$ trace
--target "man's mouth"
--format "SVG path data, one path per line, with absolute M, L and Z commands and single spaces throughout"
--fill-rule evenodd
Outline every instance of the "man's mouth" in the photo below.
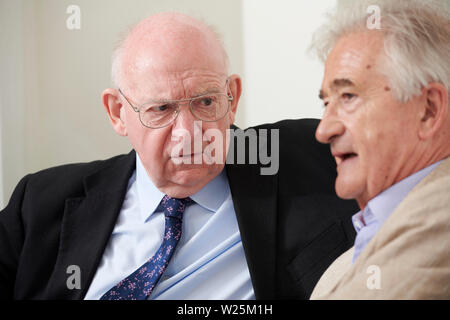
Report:
M 340 153 L 336 152 L 337 153 L 333 153 L 333 155 L 336 161 L 336 163 L 338 166 L 345 161 L 353 159 L 358 156 L 356 153 L 350 152 L 344 152 Z
M 185 158 L 189 158 L 196 157 L 202 155 L 202 153 L 193 153 L 189 154 L 186 154 L 178 155 L 171 158 L 181 158 L 181 159 Z
M 203 156 L 204 156 L 202 152 L 198 153 L 194 153 L 184 154 L 175 155 L 171 156 L 172 161 L 173 161 L 177 164 L 201 164 L 203 161 Z

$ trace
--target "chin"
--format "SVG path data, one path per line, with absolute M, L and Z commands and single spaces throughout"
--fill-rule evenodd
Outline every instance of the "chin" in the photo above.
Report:
M 191 196 L 201 190 L 210 180 L 205 177 L 194 177 L 184 176 L 182 177 L 178 177 L 174 178 L 170 183 L 161 189 L 163 192 L 173 198 L 183 198 Z
M 359 189 L 356 184 L 349 181 L 339 181 L 339 177 L 337 181 L 336 179 L 335 189 L 337 194 L 339 198 L 346 200 L 356 199 L 359 194 Z
M 169 162 L 168 165 L 164 171 L 164 187 L 160 188 L 167 194 L 172 197 L 182 198 L 194 194 L 200 190 L 212 180 L 219 175 L 223 168 L 223 166 L 218 165 L 196 164 L 182 164 L 176 165 L 172 162 Z
M 178 168 L 168 180 L 181 188 L 192 188 L 197 190 L 195 192 L 199 190 L 220 173 L 220 171 L 214 170 L 210 168 L 205 167 L 196 165 L 196 166 L 191 165 L 182 168 Z
M 201 170 L 190 168 L 192 169 L 179 170 L 181 171 L 176 172 L 174 176 L 169 179 L 176 185 L 188 187 L 197 185 L 198 184 L 207 177 L 206 173 Z
M 336 194 L 337 194 L 339 198 L 346 200 L 350 200 L 353 199 L 351 195 L 348 193 L 344 191 L 339 190 L 341 189 L 336 189 Z

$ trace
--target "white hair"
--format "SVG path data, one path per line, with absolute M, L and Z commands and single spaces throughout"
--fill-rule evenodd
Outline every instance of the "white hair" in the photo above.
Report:
M 377 6 L 380 10 L 380 31 L 384 36 L 384 54 L 378 64 L 378 71 L 389 79 L 394 95 L 399 101 L 406 102 L 416 95 L 420 95 L 421 89 L 431 82 L 438 82 L 443 84 L 449 93 L 450 81 L 450 13 L 450 0 L 368 0 L 348 1 L 339 0 L 337 8 L 328 14 L 327 22 L 314 34 L 311 47 L 322 61 L 326 60 L 330 52 L 340 38 L 353 32 L 368 30 L 368 19 L 374 13 L 368 13 L 369 6 Z
M 122 58 L 124 50 L 124 46 L 125 42 L 132 30 L 140 23 L 136 23 L 128 28 L 126 32 L 122 33 L 119 37 L 115 47 L 112 54 L 111 74 L 111 78 L 112 84 L 114 88 L 120 88 L 122 85 L 123 87 L 121 74 L 122 66 Z M 217 31 L 215 27 L 204 22 L 200 19 L 196 19 L 205 25 L 206 28 L 213 34 L 215 39 L 218 43 L 222 52 L 223 57 L 226 70 L 227 74 L 229 71 L 229 58 L 227 52 L 226 52 L 222 34 Z

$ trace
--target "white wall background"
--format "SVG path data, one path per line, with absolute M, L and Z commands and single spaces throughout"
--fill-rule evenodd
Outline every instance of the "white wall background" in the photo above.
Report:
M 324 13 L 335 5 L 336 0 L 305 1 L 291 0 L 243 0 L 244 67 L 246 100 L 244 115 L 247 125 L 252 125 L 270 122 L 290 118 L 320 118 L 323 110 L 318 96 L 323 74 L 323 65 L 316 59 L 307 54 L 313 32 L 323 23 Z
M 2 194 L 5 201 L 0 204 L 2 207 L 10 196 L 13 187 L 25 173 L 25 155 L 24 151 L 25 145 L 24 141 L 25 133 L 24 101 L 26 96 L 24 89 L 24 49 L 25 35 L 24 25 L 25 17 L 23 11 L 23 1 L 0 1 L 0 109 L 1 149 L 0 153 L 2 168 L 0 171 L 2 174 Z
M 336 0 L 323 0 L 315 2 L 292 0 L 128 0 L 0 0 L 0 169 L 0 192 L 7 201 L 18 182 L 25 174 L 60 164 L 101 159 L 129 151 L 130 147 L 126 139 L 117 136 L 111 128 L 100 99 L 103 89 L 110 86 L 110 55 L 119 34 L 146 16 L 163 11 L 183 12 L 204 20 L 222 32 L 231 63 L 231 72 L 240 74 L 243 79 L 244 91 L 237 115 L 237 125 L 242 127 L 289 118 L 320 117 L 322 111 L 317 97 L 322 75 L 322 65 L 305 54 L 314 29 L 321 23 L 323 14 Z M 74 4 L 81 8 L 81 30 L 66 29 L 67 7 Z
M 3 166 L 2 162 L 3 156 L 2 154 L 3 152 L 0 144 L 0 208 L 3 208 L 4 204 L 4 198 L 3 200 L 4 195 L 3 186 Z M 2 132 L 3 128 L 2 119 L 2 114 L 0 111 L 0 142 L 2 141 Z M 1 96 L 0 98 L 0 110 L 1 108 Z

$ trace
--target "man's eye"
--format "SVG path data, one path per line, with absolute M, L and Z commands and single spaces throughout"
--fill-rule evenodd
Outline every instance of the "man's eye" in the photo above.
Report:
M 147 109 L 147 111 L 154 112 L 162 112 L 166 111 L 171 107 L 167 104 L 163 105 L 157 106 L 153 106 Z
M 213 104 L 213 99 L 210 97 L 205 97 L 207 98 L 202 98 L 201 103 L 202 106 L 209 106 Z
M 351 93 L 343 93 L 341 96 L 343 99 L 348 101 L 353 99 L 356 95 Z

